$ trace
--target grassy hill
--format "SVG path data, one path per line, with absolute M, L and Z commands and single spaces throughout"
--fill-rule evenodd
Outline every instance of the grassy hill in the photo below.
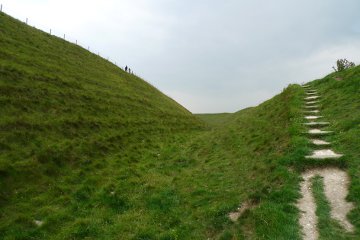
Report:
M 112 182 L 106 172 L 116 168 L 128 175 L 136 169 L 135 165 L 148 155 L 154 159 L 159 143 L 165 142 L 171 135 L 202 128 L 203 123 L 184 108 L 141 79 L 126 73 L 111 63 L 93 54 L 78 46 L 28 26 L 2 13 L 0 17 L 0 99 L 1 103 L 0 124 L 1 134 L 0 139 L 1 213 L 1 233 L 5 236 L 13 234 L 28 237 L 32 228 L 32 218 L 40 218 L 44 215 L 53 217 L 58 221 L 67 223 L 61 216 L 57 218 L 56 214 L 62 215 L 64 206 L 72 206 L 70 202 L 74 200 L 78 203 L 86 200 L 94 191 L 98 192 L 98 198 L 102 198 L 101 191 L 113 191 Z M 125 208 L 121 196 L 103 200 L 117 211 Z
M 144 81 L 123 71 L 109 62 L 75 45 L 28 26 L 2 13 L 0 17 L 0 134 L 0 239 L 9 239 L 301 239 L 297 222 L 298 212 L 294 205 L 299 195 L 299 174 L 304 169 L 320 163 L 307 162 L 304 157 L 310 150 L 301 125 L 303 90 L 299 85 L 291 85 L 278 95 L 258 106 L 231 114 L 199 115 L 195 116 Z M 357 68 L 344 73 L 343 81 L 335 81 L 331 76 L 313 83 L 325 97 L 337 102 L 324 106 L 324 113 L 331 115 L 340 111 L 334 128 L 345 134 L 335 136 L 340 144 L 335 147 L 350 157 L 336 164 L 353 169 L 352 176 L 357 176 L 359 154 L 353 148 L 359 145 L 358 99 L 359 81 Z M 245 202 L 250 203 L 251 207 L 235 224 L 229 220 L 228 214 Z M 358 196 L 358 183 L 353 181 L 351 200 Z M 351 115 L 345 110 L 337 109 L 340 104 L 358 115 Z M 356 221 L 359 215 L 356 209 L 351 218 Z

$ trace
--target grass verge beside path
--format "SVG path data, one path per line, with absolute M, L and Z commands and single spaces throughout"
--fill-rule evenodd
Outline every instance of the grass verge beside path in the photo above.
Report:
M 303 91 L 299 85 L 292 85 L 274 98 L 256 107 L 243 110 L 233 114 L 224 122 L 223 126 L 219 125 L 207 140 L 212 151 L 223 156 L 225 165 L 227 159 L 233 159 L 235 169 L 230 172 L 225 172 L 226 178 L 231 179 L 232 174 L 238 178 L 238 186 L 233 190 L 227 189 L 228 183 L 221 188 L 228 190 L 222 194 L 236 196 L 233 200 L 233 207 L 229 206 L 220 216 L 225 220 L 229 212 L 235 210 L 240 203 L 246 200 L 250 200 L 254 206 L 235 224 L 230 223 L 226 224 L 223 233 L 219 235 L 220 239 L 268 239 L 300 239 L 299 228 L 297 222 L 298 210 L 293 206 L 299 196 L 298 189 L 299 176 L 296 170 L 298 162 L 302 160 L 307 150 L 307 141 L 301 134 L 302 127 L 301 122 L 301 108 Z M 221 114 L 218 121 L 222 120 Z M 228 201 L 222 201 L 224 205 Z

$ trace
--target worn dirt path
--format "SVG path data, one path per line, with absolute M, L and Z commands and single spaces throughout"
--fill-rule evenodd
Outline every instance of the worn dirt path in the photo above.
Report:
M 324 168 L 322 169 L 311 169 L 302 174 L 304 180 L 301 185 L 301 190 L 302 198 L 298 201 L 297 206 L 301 212 L 300 219 L 300 223 L 303 229 L 304 236 L 303 240 L 314 240 L 318 239 L 316 208 L 316 204 L 313 196 L 311 182 L 312 178 L 318 175 L 324 178 L 324 192 L 330 204 L 331 210 L 331 217 L 339 222 L 347 231 L 352 232 L 354 229 L 353 225 L 347 220 L 346 215 L 353 209 L 353 204 L 346 201 L 346 197 L 348 193 L 349 178 L 346 172 L 337 168 Z

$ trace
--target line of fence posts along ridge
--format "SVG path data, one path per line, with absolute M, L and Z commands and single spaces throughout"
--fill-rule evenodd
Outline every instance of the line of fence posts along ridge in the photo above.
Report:
M 105 58 L 100 55 L 100 52 L 97 52 L 96 56 L 97 55 L 107 61 L 112 63 L 118 67 L 125 71 L 125 70 L 124 68 L 117 65 L 116 61 L 112 62 L 109 59 L 109 57 Z M 82 46 L 78 44 L 78 40 L 75 40 L 75 43 L 76 45 L 81 47 L 90 52 L 90 47 L 85 48 Z M 3 9 L 3 4 L 0 4 L 0 13 L 4 12 Z M 30 19 L 26 18 L 25 22 L 28 26 L 29 21 L 29 20 Z M 52 34 L 52 30 L 50 27 L 49 34 L 55 36 L 57 36 Z M 63 38 L 66 42 L 66 34 L 63 34 Z M 130 72 L 126 71 L 127 72 L 138 77 L 137 75 L 132 72 Z M 36 28 L 35 26 L 32 27 Z M 95 54 L 94 52 L 91 53 Z M 72 43 L 69 41 L 68 41 L 68 42 Z

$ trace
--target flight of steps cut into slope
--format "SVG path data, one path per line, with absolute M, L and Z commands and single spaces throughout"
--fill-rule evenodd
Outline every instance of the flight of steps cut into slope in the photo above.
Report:
M 324 183 L 324 192 L 326 197 L 330 204 L 331 210 L 330 214 L 332 219 L 336 220 L 347 232 L 354 232 L 354 227 L 347 219 L 348 212 L 354 208 L 353 204 L 346 201 L 348 193 L 348 186 L 350 181 L 346 171 L 329 166 L 328 167 L 309 169 L 302 174 L 303 181 L 301 184 L 301 192 L 302 198 L 298 201 L 297 206 L 300 212 L 299 224 L 302 226 L 303 240 L 314 240 L 319 239 L 317 207 L 312 190 L 312 180 L 317 176 L 321 176 Z M 334 152 L 330 147 L 331 143 L 321 138 L 335 133 L 333 131 L 323 130 L 322 127 L 327 127 L 331 124 L 326 121 L 318 121 L 324 117 L 320 115 L 321 97 L 316 89 L 312 89 L 309 85 L 304 85 L 305 91 L 304 117 L 306 121 L 304 124 L 309 129 L 305 132 L 309 137 L 310 142 L 315 148 L 310 155 L 305 156 L 305 158 L 316 161 L 330 159 L 338 159 L 344 155 Z

